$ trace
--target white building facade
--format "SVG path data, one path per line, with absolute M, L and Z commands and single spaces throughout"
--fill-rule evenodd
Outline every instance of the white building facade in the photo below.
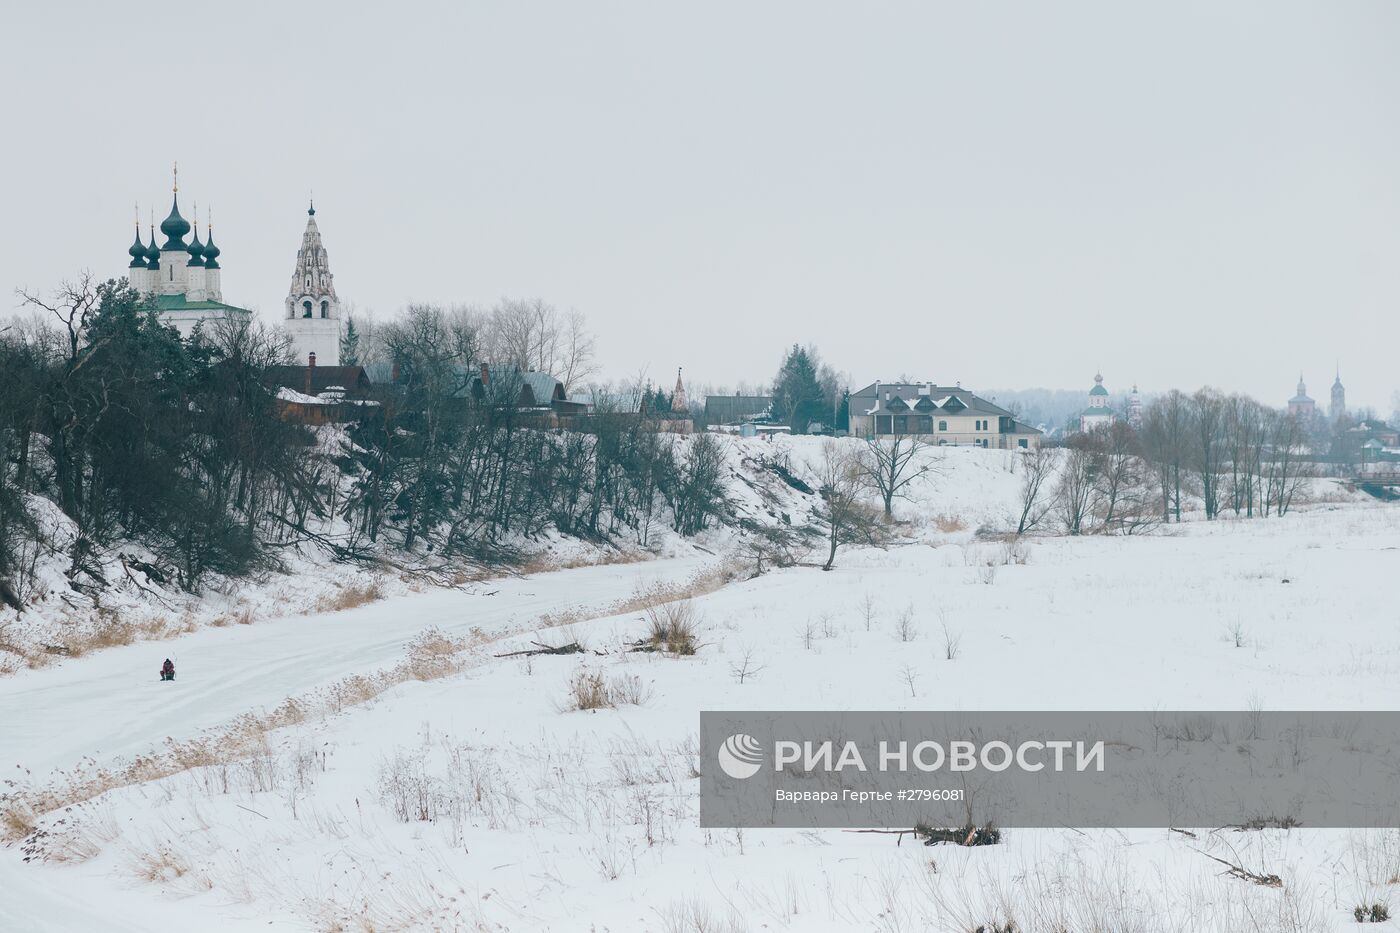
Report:
M 318 366 L 339 366 L 342 317 L 328 258 L 315 217 L 314 203 L 308 207 L 308 217 L 286 301 L 284 326 L 292 338 L 294 353 L 298 363 L 307 363 L 313 353 Z

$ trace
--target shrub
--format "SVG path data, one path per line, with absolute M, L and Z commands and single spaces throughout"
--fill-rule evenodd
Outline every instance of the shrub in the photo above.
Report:
M 1382 903 L 1374 903 L 1370 905 L 1360 905 L 1354 908 L 1353 913 L 1356 922 L 1384 923 L 1390 918 L 1388 906 Z
M 698 649 L 697 637 L 697 618 L 693 603 L 687 599 L 668 602 L 648 607 L 646 613 L 649 629 L 646 641 L 653 649 L 676 655 L 695 655 Z
M 620 705 L 644 705 L 650 698 L 650 692 L 636 675 L 625 675 L 609 678 L 597 671 L 579 670 L 570 682 L 568 698 L 563 711 L 577 711 L 615 708 Z

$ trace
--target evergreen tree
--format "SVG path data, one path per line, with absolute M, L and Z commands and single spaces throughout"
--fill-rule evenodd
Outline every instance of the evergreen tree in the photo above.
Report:
M 358 351 L 360 336 L 355 326 L 353 319 L 347 319 L 346 326 L 340 337 L 340 360 L 342 365 L 351 366 L 359 365 Z
M 849 431 L 850 423 L 850 391 L 847 389 L 843 391 L 836 417 L 835 429 L 842 431 Z
M 794 433 L 805 433 L 808 425 L 814 421 L 827 422 L 830 415 L 818 377 L 817 369 L 809 352 L 795 343 L 786 355 L 774 380 L 774 417 L 787 421 Z

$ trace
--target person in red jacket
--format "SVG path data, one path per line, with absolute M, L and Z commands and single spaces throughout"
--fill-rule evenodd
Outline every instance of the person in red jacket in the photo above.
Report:
M 161 668 L 160 673 L 160 677 L 162 681 L 173 681 L 175 678 L 175 671 L 174 666 L 171 660 L 167 658 Z

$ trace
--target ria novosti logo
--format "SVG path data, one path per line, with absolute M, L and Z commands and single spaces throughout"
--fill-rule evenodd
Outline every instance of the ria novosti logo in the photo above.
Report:
M 730 778 L 743 780 L 751 777 L 760 770 L 763 759 L 762 746 L 752 735 L 740 733 L 729 736 L 720 747 L 717 757 L 721 768 Z

